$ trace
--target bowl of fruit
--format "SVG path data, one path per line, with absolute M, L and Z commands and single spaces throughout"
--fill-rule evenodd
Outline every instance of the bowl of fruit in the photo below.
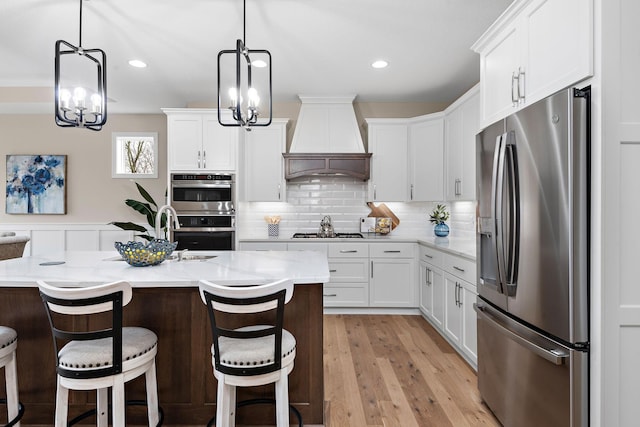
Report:
M 126 243 L 119 242 L 115 242 L 114 246 L 126 262 L 131 265 L 136 267 L 140 267 L 156 265 L 162 263 L 176 248 L 178 242 L 173 242 L 163 239 L 155 239 L 148 243 L 130 241 Z

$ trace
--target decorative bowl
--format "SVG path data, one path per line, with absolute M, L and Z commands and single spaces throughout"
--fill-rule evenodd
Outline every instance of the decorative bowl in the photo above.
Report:
M 131 265 L 136 267 L 140 267 L 156 265 L 161 263 L 173 252 L 177 245 L 177 242 L 173 242 L 163 239 L 155 239 L 148 243 L 130 241 L 126 243 L 119 242 L 115 242 L 114 246 L 126 262 Z

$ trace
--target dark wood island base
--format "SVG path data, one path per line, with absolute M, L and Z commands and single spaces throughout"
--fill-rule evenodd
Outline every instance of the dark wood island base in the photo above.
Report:
M 211 335 L 206 309 L 195 287 L 134 288 L 133 300 L 125 309 L 125 324 L 149 328 L 158 335 L 157 373 L 160 404 L 164 411 L 164 425 L 205 425 L 215 415 L 216 383 L 212 370 L 210 347 Z M 18 367 L 19 397 L 26 409 L 21 425 L 51 425 L 54 419 L 56 379 L 51 333 L 41 298 L 36 287 L 1 287 L 0 292 L 0 324 L 12 327 L 18 332 L 17 363 Z M 285 326 L 297 339 L 297 352 L 294 369 L 289 377 L 289 402 L 300 411 L 305 425 L 323 425 L 323 378 L 322 283 L 296 285 L 293 298 L 286 307 Z M 257 405 L 240 409 L 237 416 L 237 425 L 275 425 L 275 409 L 270 405 Z M 95 393 L 71 391 L 69 403 L 70 419 L 94 407 Z M 238 401 L 252 398 L 273 397 L 273 385 L 248 389 L 238 389 Z M 126 385 L 127 399 L 145 399 L 144 378 L 139 378 Z M 127 425 L 146 425 L 146 407 L 130 407 L 127 412 Z M 0 414 L 0 425 L 5 421 L 6 414 Z M 86 424 L 92 423 L 94 418 L 88 418 Z M 0 383 L 4 388 L 4 375 Z

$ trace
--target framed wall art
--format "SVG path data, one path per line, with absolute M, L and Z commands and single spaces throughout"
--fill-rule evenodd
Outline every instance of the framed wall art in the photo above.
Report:
M 66 177 L 67 155 L 6 155 L 6 173 L 7 177 L 6 192 L 6 214 L 66 214 Z

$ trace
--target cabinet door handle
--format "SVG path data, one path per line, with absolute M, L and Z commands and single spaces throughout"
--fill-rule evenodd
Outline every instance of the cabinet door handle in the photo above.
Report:
M 377 200 L 377 188 L 376 184 L 374 184 L 373 189 L 373 199 L 376 200 Z
M 355 250 L 340 250 L 340 253 L 356 253 L 359 251 Z
M 414 186 L 412 183 L 410 186 L 410 200 L 413 200 L 413 192 Z
M 206 151 L 203 150 L 203 156 L 202 154 L 203 164 L 203 168 L 205 168 L 205 170 L 207 166 L 206 165 Z
M 432 283 L 433 271 L 431 269 L 427 269 L 427 281 L 430 286 Z
M 337 294 L 323 294 L 323 297 L 337 297 Z
M 278 200 L 281 200 L 281 184 L 278 184 Z
M 462 194 L 461 191 L 461 180 L 460 178 L 456 178 L 455 181 L 455 195 L 458 196 Z
M 384 253 L 401 253 L 401 251 L 399 250 L 385 250 Z
M 519 67 L 518 70 L 518 99 L 520 103 L 524 103 L 525 101 L 525 71 Z
M 454 269 L 458 271 L 463 272 L 465 271 L 465 269 L 455 266 L 453 266 Z
M 375 277 L 372 275 L 374 274 L 373 267 L 373 261 L 369 262 L 371 263 L 371 271 L 370 276 L 371 278 Z
M 197 153 L 197 167 L 200 168 L 201 168 L 201 153 L 199 150 Z
M 337 272 L 337 269 L 330 269 L 329 272 L 332 273 Z
M 511 90 L 512 104 L 514 107 L 517 106 L 519 100 L 519 96 L 517 92 L 519 86 L 518 77 L 515 71 L 513 71 L 512 76 L 511 86 Z

